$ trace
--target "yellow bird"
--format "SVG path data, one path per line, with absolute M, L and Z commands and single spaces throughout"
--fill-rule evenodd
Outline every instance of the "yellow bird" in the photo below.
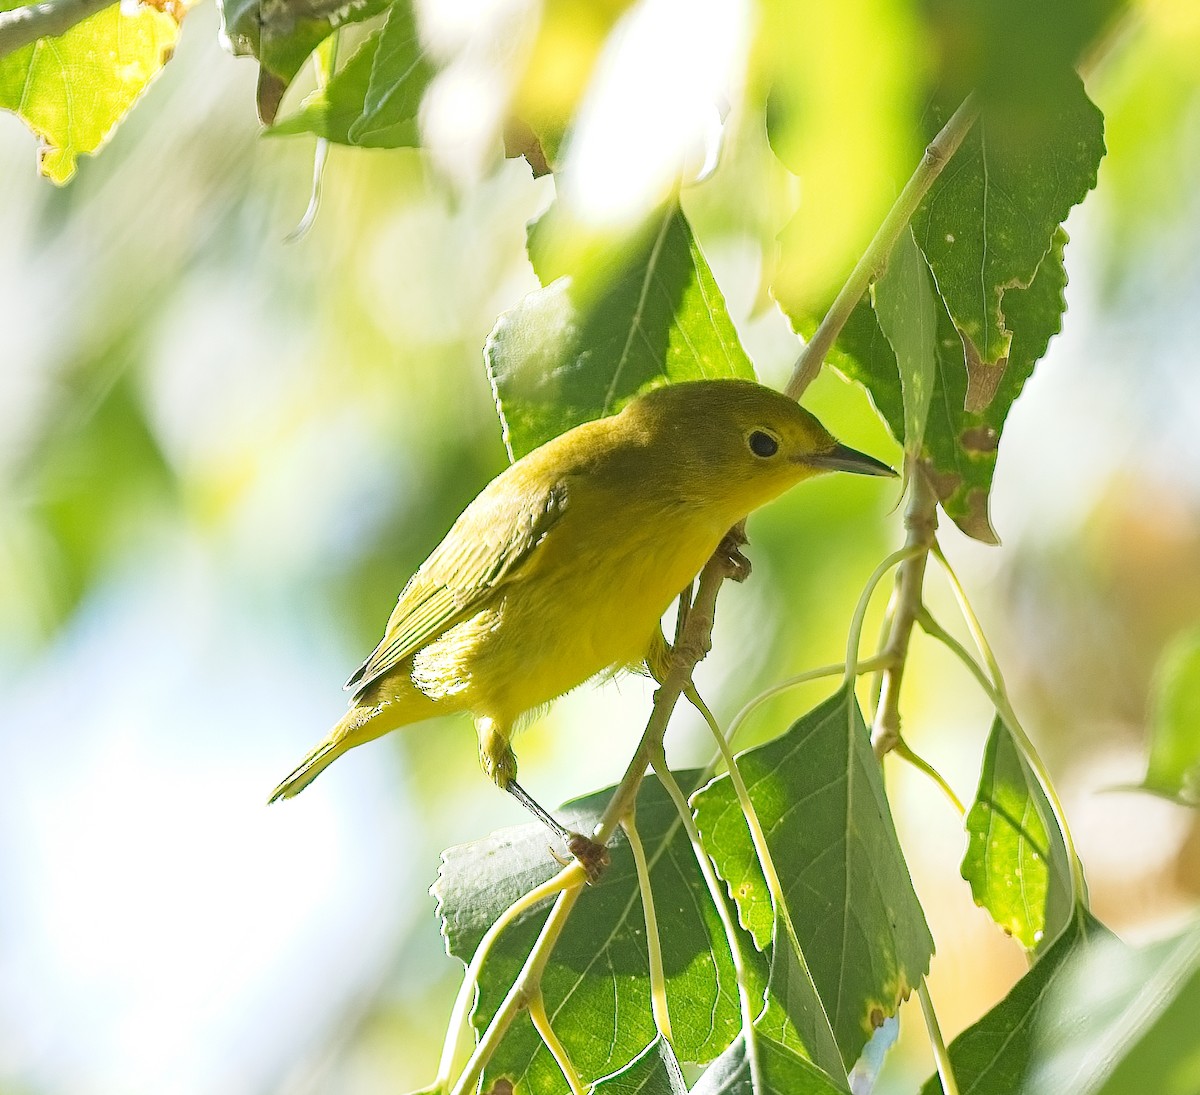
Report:
M 639 667 L 660 637 L 660 618 L 712 555 L 728 530 L 746 515 L 806 478 L 831 470 L 893 476 L 889 466 L 838 443 L 813 416 L 783 394 L 751 382 L 728 379 L 690 382 L 658 387 L 631 401 L 619 414 L 578 426 L 521 458 L 483 489 L 404 588 L 378 646 L 345 686 L 354 691 L 349 711 L 271 795 L 271 802 L 295 795 L 344 752 L 400 727 L 446 713 L 469 711 L 474 717 L 483 769 L 498 786 L 509 791 L 561 836 L 569 835 L 518 786 L 511 738 L 522 717 L 606 670 Z

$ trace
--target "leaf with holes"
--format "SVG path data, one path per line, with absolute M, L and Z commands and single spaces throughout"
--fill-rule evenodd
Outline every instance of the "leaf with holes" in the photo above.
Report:
M 1021 97 L 1015 104 L 1003 99 L 989 100 L 959 150 L 937 180 L 912 219 L 912 230 L 927 258 L 961 341 L 968 378 L 964 406 L 972 414 L 986 411 L 1007 371 L 1015 329 L 1009 323 L 1007 294 L 1013 289 L 1028 288 L 1050 248 L 1057 228 L 1094 185 L 1104 150 L 1103 116 L 1088 97 L 1077 74 L 1067 69 L 1036 98 Z
M 968 382 L 960 339 L 944 306 L 937 306 L 938 328 L 933 392 L 921 450 L 921 463 L 947 515 L 967 534 L 986 543 L 999 542 L 990 520 L 989 500 L 1000 438 L 1010 409 L 1061 325 L 1066 281 L 1063 253 L 1068 237 L 1061 228 L 1055 233 L 1054 244 L 1028 289 L 1010 289 L 1005 296 L 1008 322 L 1013 333 L 1008 362 L 992 399 L 981 412 L 965 410 Z M 905 443 L 904 399 L 896 356 L 866 299 L 855 308 L 829 361 L 845 375 L 863 385 L 897 441 Z
M 536 227 L 531 239 L 531 256 L 543 285 L 500 318 L 485 347 L 485 357 L 503 423 L 505 441 L 513 460 L 577 424 L 614 413 L 641 392 L 664 383 L 721 376 L 754 379 L 754 370 L 742 347 L 706 261 L 680 208 L 672 203 L 633 241 L 612 242 L 589 250 L 586 258 L 566 266 L 547 255 Z

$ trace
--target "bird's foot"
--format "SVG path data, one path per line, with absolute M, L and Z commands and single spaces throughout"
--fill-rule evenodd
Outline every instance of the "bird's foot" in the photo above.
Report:
M 726 569 L 726 576 L 731 580 L 742 583 L 750 576 L 752 569 L 751 561 L 740 549 L 749 542 L 741 524 L 730 530 L 721 541 L 718 550 Z
M 610 864 L 611 856 L 608 847 L 582 834 L 572 832 L 567 843 L 568 850 L 584 869 L 589 884 L 595 884 Z
M 556 851 L 553 846 L 548 845 L 547 849 L 554 860 L 564 867 L 570 866 L 573 861 L 578 862 L 584 871 L 589 885 L 597 882 L 612 861 L 607 847 L 577 832 L 568 832 L 566 842 L 569 855 L 563 856 Z

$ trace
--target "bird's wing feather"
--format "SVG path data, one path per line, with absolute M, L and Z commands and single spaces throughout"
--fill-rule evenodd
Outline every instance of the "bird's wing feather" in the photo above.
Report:
M 512 490 L 485 490 L 462 514 L 455 525 L 402 591 L 380 643 L 345 686 L 357 694 L 474 610 L 484 597 L 513 577 L 529 559 L 546 534 L 562 517 L 568 501 L 564 482 L 559 481 L 538 489 L 521 491 L 520 503 L 514 507 Z

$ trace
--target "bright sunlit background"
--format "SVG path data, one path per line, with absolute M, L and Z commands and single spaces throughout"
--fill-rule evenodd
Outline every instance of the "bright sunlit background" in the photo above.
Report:
M 524 818 L 479 772 L 469 719 L 434 721 L 348 754 L 298 799 L 267 809 L 266 794 L 343 711 L 342 682 L 376 641 L 400 586 L 506 458 L 480 351 L 495 318 L 537 284 L 523 252 L 524 224 L 552 200 L 554 181 L 496 156 L 493 129 L 454 130 L 479 95 L 508 97 L 526 117 L 579 101 L 589 122 L 565 147 L 580 184 L 574 198 L 603 221 L 663 186 L 661 152 L 596 89 L 642 74 L 624 109 L 669 119 L 686 71 L 659 90 L 638 61 L 682 13 L 677 3 L 562 3 L 537 4 L 480 4 L 518 43 L 499 53 L 458 27 L 456 80 L 424 117 L 437 154 L 332 150 L 316 227 L 301 243 L 284 243 L 308 202 L 312 141 L 260 138 L 253 114 L 255 67 L 220 52 L 211 5 L 190 13 L 176 57 L 106 150 L 61 191 L 36 177 L 34 143 L 15 117 L 0 114 L 0 907 L 0 1091 L 51 1095 L 378 1092 L 416 1088 L 432 1077 L 461 968 L 444 955 L 429 889 L 443 848 Z M 1013 411 L 1002 446 L 992 514 L 1005 546 L 988 549 L 943 529 L 1027 722 L 1063 787 L 1099 917 L 1136 942 L 1165 933 L 1200 902 L 1200 829 L 1192 812 L 1118 787 L 1142 778 L 1147 694 L 1162 645 L 1200 615 L 1200 14 L 1190 0 L 1146 1 L 1088 83 L 1109 124 L 1099 189 L 1069 221 L 1067 324 Z M 814 40 L 787 91 L 812 107 L 780 143 L 788 174 L 747 119 L 761 73 L 783 68 L 784 48 L 754 5 L 693 5 L 680 51 L 702 67 L 683 98 L 712 101 L 679 122 L 676 155 L 704 177 L 683 199 L 762 379 L 782 384 L 797 344 L 766 296 L 761 247 L 789 225 L 782 253 L 789 293 L 820 298 L 861 248 L 918 153 L 905 126 L 917 88 L 919 28 L 904 2 L 814 6 Z M 702 669 L 701 688 L 724 718 L 772 680 L 842 656 L 847 619 L 868 572 L 902 537 L 895 495 L 877 480 L 807 485 L 751 520 L 752 582 L 724 591 L 714 653 Z M 955 815 L 929 784 L 888 762 L 902 838 L 938 944 L 930 988 L 951 1036 L 998 999 L 1025 968 L 1021 954 L 974 905 L 957 869 L 964 841 Z M 635 677 L 576 692 L 517 742 L 525 784 L 543 801 L 557 802 L 618 779 L 648 711 L 648 688 Z M 948 654 L 916 639 L 903 702 L 908 736 L 970 798 L 991 713 Z M 898 455 L 860 391 L 824 374 L 805 400 L 845 441 L 886 458 Z M 931 1068 L 919 1019 L 907 1011 L 881 1091 L 909 1091 Z M 773 702 L 745 740 L 774 735 L 822 691 Z M 701 729 L 681 711 L 668 745 L 677 762 L 708 759 Z M 878 57 L 840 61 L 870 19 Z M 503 67 L 553 57 L 541 83 Z M 944 583 L 930 579 L 936 613 L 954 616 Z M 709 174 L 723 119 L 724 155 Z M 643 151 L 621 159 L 622 137 Z

